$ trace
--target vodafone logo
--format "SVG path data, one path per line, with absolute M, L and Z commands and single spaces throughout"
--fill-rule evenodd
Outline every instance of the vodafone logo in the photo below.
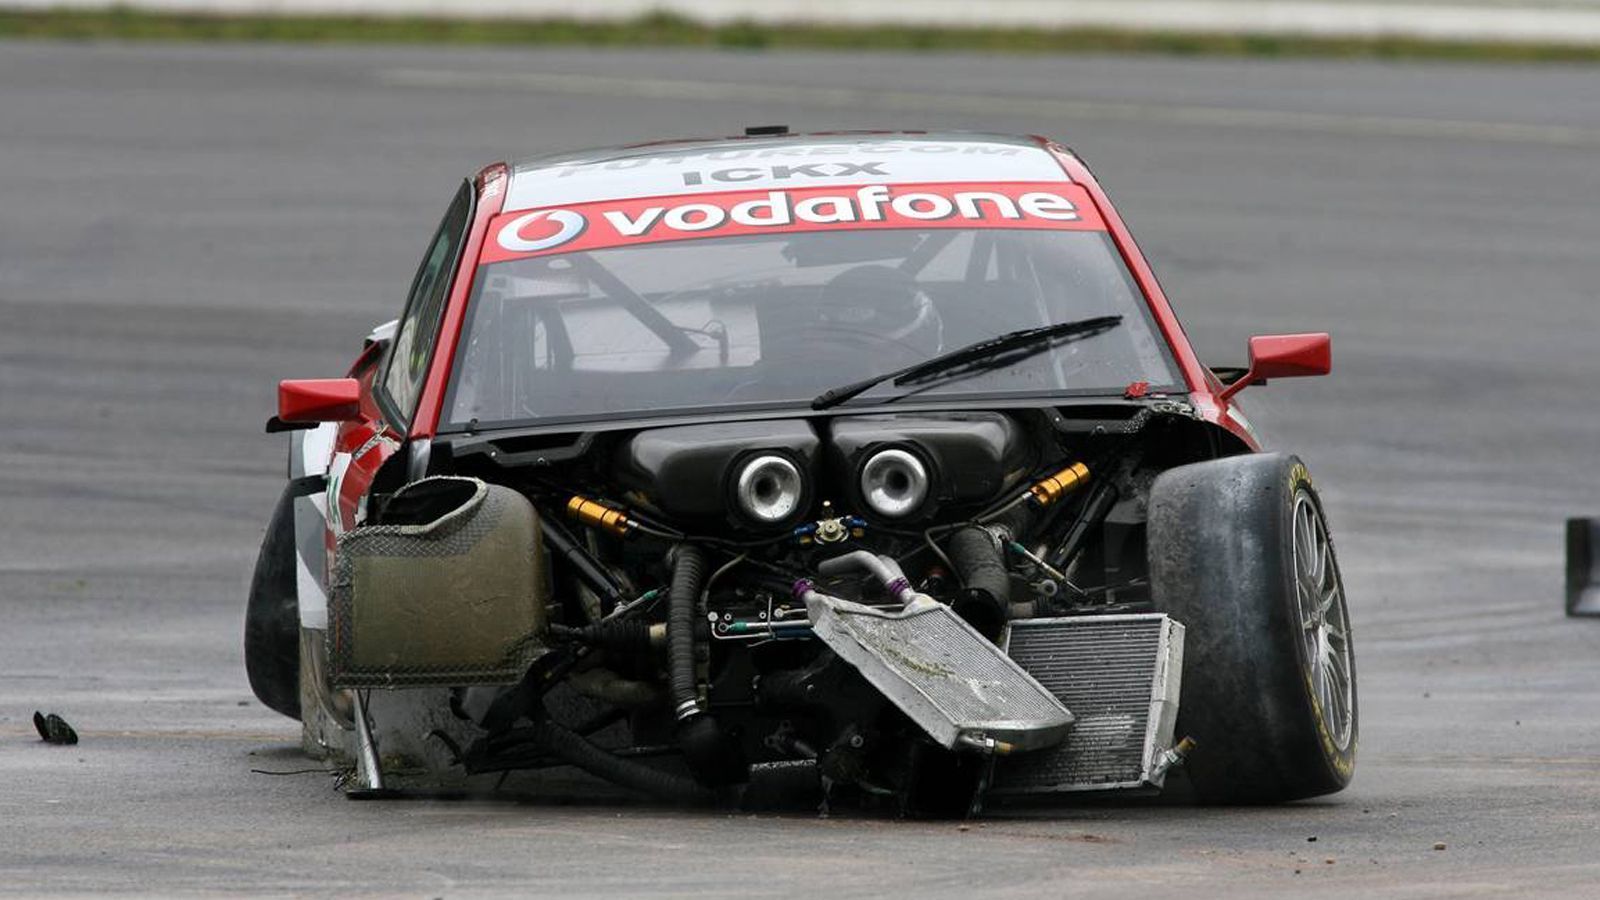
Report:
M 513 253 L 532 253 L 556 248 L 577 238 L 587 230 L 588 220 L 580 213 L 564 209 L 532 212 L 515 218 L 500 228 L 497 239 L 501 247 Z
M 1002 182 L 998 183 L 935 183 L 752 190 L 579 203 L 564 208 L 508 213 L 494 222 L 495 241 L 483 250 L 483 263 L 554 251 L 573 252 L 698 238 L 839 230 L 979 228 L 1071 230 L 1105 230 L 1096 206 L 1081 186 L 1065 182 Z
M 644 237 L 659 225 L 672 231 L 693 233 L 714 230 L 730 223 L 751 228 L 781 228 L 798 223 L 825 225 L 888 221 L 891 217 L 910 222 L 926 222 L 958 218 L 976 222 L 989 219 L 1016 220 L 1031 217 L 1052 221 L 1076 221 L 1079 217 L 1075 203 L 1058 194 L 1035 190 L 1015 197 L 996 191 L 957 191 L 946 194 L 927 191 L 910 191 L 897 194 L 887 185 L 870 185 L 845 194 L 824 193 L 796 200 L 790 191 L 767 191 L 763 196 L 727 205 L 710 202 L 690 202 L 672 206 L 648 206 L 633 216 L 621 210 L 605 210 L 602 214 L 617 233 L 625 237 Z

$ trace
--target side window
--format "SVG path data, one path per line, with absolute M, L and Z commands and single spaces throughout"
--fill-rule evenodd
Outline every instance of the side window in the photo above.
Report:
M 428 368 L 459 252 L 471 212 L 472 198 L 470 185 L 464 184 L 452 202 L 430 243 L 414 279 L 403 316 L 392 344 L 382 384 L 394 411 L 408 421 L 415 409 Z

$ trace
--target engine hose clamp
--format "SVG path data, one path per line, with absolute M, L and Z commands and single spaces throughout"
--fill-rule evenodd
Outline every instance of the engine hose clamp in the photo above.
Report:
M 689 719 L 700 714 L 701 710 L 697 699 L 687 699 L 678 704 L 675 710 L 676 719 L 681 722 Z
M 995 550 L 1004 550 L 1007 544 L 1011 543 L 1013 539 L 1010 529 L 1003 525 L 994 524 L 979 526 L 983 531 L 987 532 L 994 544 Z

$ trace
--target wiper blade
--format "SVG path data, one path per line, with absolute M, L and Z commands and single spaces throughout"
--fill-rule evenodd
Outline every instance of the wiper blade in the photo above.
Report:
M 1004 361 L 1008 363 L 1027 357 L 1011 355 L 1016 351 L 1025 351 L 1029 356 L 1047 349 L 1059 338 L 1078 337 L 1101 333 L 1119 325 L 1123 317 L 1119 315 L 1107 315 L 1012 332 L 946 353 L 893 374 L 895 385 L 915 384 L 956 369 L 987 362 L 1005 355 Z
M 970 366 L 1005 355 L 1003 362 L 1010 363 L 1044 351 L 1061 338 L 1088 336 L 1106 331 L 1119 325 L 1124 317 L 1120 315 L 1106 315 L 1014 331 L 975 343 L 909 366 L 826 391 L 813 399 L 810 407 L 820 411 L 836 406 L 878 385 L 891 380 L 897 385 L 917 384 L 952 370 Z

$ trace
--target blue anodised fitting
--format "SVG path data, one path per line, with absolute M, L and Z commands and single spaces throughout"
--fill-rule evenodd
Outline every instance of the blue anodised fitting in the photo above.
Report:
M 814 590 L 814 584 L 809 578 L 802 578 L 795 581 L 792 587 L 792 596 L 797 600 L 802 600 L 805 594 L 809 593 Z

